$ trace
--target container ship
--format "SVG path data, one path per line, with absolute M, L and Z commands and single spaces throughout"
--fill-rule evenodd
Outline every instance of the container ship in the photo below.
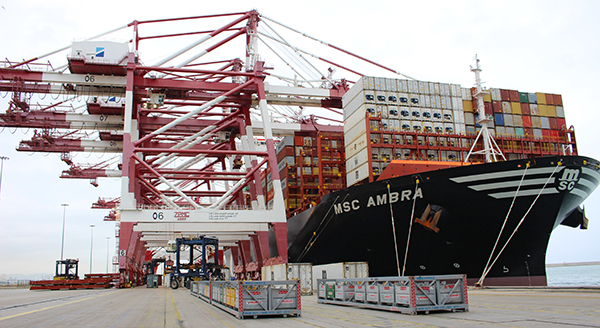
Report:
M 587 219 L 581 205 L 600 183 L 599 161 L 578 155 L 573 126 L 567 126 L 561 95 L 492 88 L 484 91 L 479 82 L 479 65 L 477 61 L 475 88 L 466 88 L 453 84 L 371 77 L 363 77 L 343 96 L 344 118 L 343 132 L 340 126 L 317 126 L 311 131 L 296 132 L 295 136 L 282 139 L 277 149 L 279 165 L 288 212 L 288 254 L 290 262 L 311 262 L 316 265 L 336 262 L 365 261 L 369 263 L 371 276 L 424 275 L 466 273 L 470 284 L 546 286 L 545 255 L 550 235 L 559 224 L 587 229 Z M 270 183 L 267 171 L 264 181 L 265 193 L 269 195 Z

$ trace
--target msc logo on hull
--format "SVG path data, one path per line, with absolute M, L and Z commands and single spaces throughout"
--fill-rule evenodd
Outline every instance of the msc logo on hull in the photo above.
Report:
M 573 190 L 578 181 L 579 181 L 580 169 L 574 169 L 566 168 L 562 171 L 562 175 L 559 179 L 558 177 L 558 182 L 557 189 L 560 191 L 569 191 Z

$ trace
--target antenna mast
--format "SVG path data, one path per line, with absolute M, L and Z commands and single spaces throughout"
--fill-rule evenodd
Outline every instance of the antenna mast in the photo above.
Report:
M 465 159 L 466 163 L 472 154 L 485 154 L 485 158 L 486 162 L 497 162 L 497 155 L 501 156 L 505 161 L 506 159 L 493 138 L 490 134 L 488 128 L 488 123 L 493 121 L 493 116 L 487 116 L 485 112 L 484 96 L 490 93 L 482 88 L 482 84 L 480 76 L 481 70 L 480 61 L 475 54 L 475 66 L 470 66 L 471 71 L 475 73 L 475 83 L 476 91 L 474 95 L 473 95 L 477 101 L 477 113 L 479 114 L 476 122 L 482 126 L 468 154 Z M 484 149 L 477 151 L 472 151 L 480 137 L 483 139 Z

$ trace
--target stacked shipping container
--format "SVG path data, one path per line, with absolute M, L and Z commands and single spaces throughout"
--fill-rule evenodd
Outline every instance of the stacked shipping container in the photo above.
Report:
M 470 90 L 455 84 L 371 77 L 364 76 L 343 96 L 344 118 L 344 139 L 346 156 L 347 184 L 351 185 L 366 179 L 373 181 L 393 159 L 436 160 L 448 161 L 464 160 L 473 144 L 479 126 L 477 122 L 478 110 Z M 514 90 L 493 89 L 484 99 L 485 115 L 495 119 L 488 127 L 509 159 L 537 156 L 558 153 L 566 146 L 571 146 L 570 151 L 576 153 L 574 135 L 566 129 L 561 95 L 520 93 Z M 481 148 L 479 141 L 475 148 Z
M 345 188 L 345 158 L 342 132 L 319 132 L 296 132 L 294 136 L 286 136 L 278 143 L 277 150 L 278 169 L 280 173 L 284 198 L 287 203 L 288 214 L 305 209 L 320 202 L 321 197 L 327 193 Z M 266 185 L 268 199 L 270 199 L 268 191 L 269 183 L 267 178 Z

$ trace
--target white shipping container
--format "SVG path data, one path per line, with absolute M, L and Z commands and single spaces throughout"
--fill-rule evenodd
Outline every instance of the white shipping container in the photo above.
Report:
M 441 103 L 440 96 L 438 95 L 431 95 L 430 98 L 430 104 L 432 108 L 441 108 Z
M 419 108 L 411 108 L 410 111 L 410 116 L 411 120 L 421 120 L 421 109 Z
M 398 119 L 399 117 L 399 107 L 395 106 L 388 106 L 388 117 L 391 119 Z
M 420 81 L 418 82 L 419 88 L 419 93 L 422 94 L 429 94 L 429 84 L 428 82 Z
M 506 133 L 508 135 L 515 135 L 515 131 L 514 127 L 505 127 Z
M 397 105 L 399 102 L 398 97 L 398 93 L 393 91 L 389 91 L 385 93 L 387 94 L 387 100 L 388 104 L 395 105 Z
M 459 110 L 463 111 L 463 103 L 462 98 L 458 97 L 453 97 L 452 100 L 452 109 Z
M 452 97 L 462 97 L 461 86 L 457 84 L 450 84 L 450 92 Z
M 473 100 L 472 99 L 472 96 L 469 88 L 461 88 L 461 94 L 462 100 L 469 101 Z
M 413 80 L 409 80 L 408 82 L 409 92 L 411 93 L 415 93 L 415 94 L 419 93 L 419 89 L 418 82 Z
M 397 92 L 398 88 L 397 89 L 397 84 L 396 79 L 386 78 L 385 82 L 386 84 L 386 90 L 388 91 Z
M 449 134 L 453 134 L 455 133 L 454 128 L 454 124 L 452 123 L 444 123 L 444 132 Z
M 364 179 L 369 177 L 369 165 L 370 164 L 366 163 L 347 173 L 347 179 L 346 177 L 347 185 L 351 186 L 360 181 L 364 180 Z
M 513 115 L 511 114 L 504 114 L 504 125 L 508 127 L 510 126 L 510 127 L 514 126 Z
M 430 82 L 429 84 L 430 94 L 435 95 L 440 95 L 440 87 L 439 83 L 434 82 Z
M 445 110 L 442 110 L 442 115 L 444 123 L 445 122 L 452 122 L 454 121 L 453 114 L 452 110 L 447 109 L 443 109 Z
M 412 107 L 420 107 L 420 99 L 418 94 L 409 94 L 409 105 Z
M 375 100 L 377 104 L 387 104 L 387 92 L 382 90 L 378 90 L 376 91 L 375 92 Z
M 388 106 L 383 105 L 379 105 L 376 107 L 376 111 L 380 114 L 382 118 L 387 118 L 389 117 L 389 113 L 387 107 Z
M 410 121 L 406 120 L 402 120 L 400 124 L 400 130 L 403 131 L 408 131 L 412 129 L 411 126 Z
M 366 127 L 366 115 L 367 109 L 375 110 L 374 106 L 371 106 L 363 105 L 361 109 L 356 111 L 349 117 L 344 121 L 344 133 L 348 132 L 358 124 L 360 124 L 365 127 Z
M 371 140 L 367 140 L 367 136 L 365 132 L 364 134 L 362 134 L 357 138 L 349 143 L 345 143 L 345 154 L 347 158 L 349 158 L 353 156 L 363 149 L 367 147 Z
M 437 133 L 443 133 L 444 129 L 444 127 L 443 123 L 439 122 L 434 122 L 434 131 Z
M 429 122 L 431 121 L 427 122 L 423 122 L 423 132 L 429 133 L 433 133 L 434 131 L 433 126 L 433 122 Z
M 365 124 L 357 124 L 353 127 L 346 133 L 344 135 L 344 143 L 345 145 L 349 145 L 355 140 L 364 135 L 366 139 L 366 131 L 367 127 L 365 121 Z
M 374 78 L 375 90 L 382 91 L 384 91 L 386 87 L 385 84 L 385 78 L 377 77 Z
M 496 129 L 496 136 L 502 136 L 506 135 L 506 131 L 505 127 L 501 126 L 497 126 Z
M 435 121 L 439 121 L 443 120 L 442 111 L 443 110 L 437 109 L 432 109 L 432 120 Z
M 397 84 L 398 92 L 402 92 L 406 93 L 409 91 L 408 84 L 408 80 L 397 80 Z
M 510 102 L 505 102 L 507 101 L 503 102 L 502 103 L 502 112 L 505 114 L 511 114 L 512 112 L 512 110 Z
M 391 131 L 393 128 L 393 126 L 390 126 L 390 121 L 387 119 L 382 119 L 382 131 Z
M 284 264 L 281 264 L 269 266 L 264 266 L 261 271 L 263 281 L 270 281 L 297 280 L 299 281 L 302 295 L 312 295 L 313 291 L 313 269 L 311 263 L 288 263 Z
M 493 101 L 501 101 L 501 96 L 500 89 L 496 88 L 492 88 L 490 89 L 491 93 L 491 97 Z
M 395 119 L 393 120 L 394 128 L 393 126 L 394 130 L 394 131 L 399 132 L 400 130 L 400 121 L 399 119 Z
M 465 112 L 460 111 L 456 110 L 454 112 L 453 110 L 454 122 L 457 123 L 465 123 Z
M 563 118 L 565 117 L 564 110 L 563 106 L 556 106 L 556 111 L 558 119 L 559 118 Z
M 474 114 L 470 112 L 464 112 L 464 120 L 466 124 L 470 125 L 474 125 L 475 123 L 474 118 Z
M 539 118 L 542 120 L 541 121 L 541 125 L 542 129 L 550 129 L 549 118 L 544 116 L 543 116 Z
M 466 132 L 466 128 L 464 123 L 455 123 L 455 133 L 458 134 L 464 135 Z
M 542 138 L 543 136 L 542 130 L 540 129 L 534 128 L 533 131 L 534 137 L 537 138 Z
M 347 171 L 351 171 L 368 162 L 369 158 L 368 148 L 364 148 L 355 155 L 350 158 L 346 160 L 346 169 Z
M 368 90 L 364 91 L 363 89 L 354 99 L 352 99 L 347 102 L 343 102 L 344 120 L 354 113 L 354 111 L 358 110 L 363 104 L 375 104 L 375 95 L 374 91 Z M 367 97 L 371 99 L 373 100 L 368 100 Z
M 432 109 L 430 108 L 422 108 L 421 111 L 421 116 L 422 120 L 427 121 L 431 121 L 433 118 L 432 113 Z
M 423 122 L 414 120 L 412 121 L 411 122 L 411 127 L 413 131 L 418 132 L 422 132 L 423 128 L 422 123 Z
M 446 83 L 440 83 L 440 94 L 443 96 L 450 96 L 450 85 Z
M 369 278 L 369 268 L 367 262 L 342 262 L 338 263 L 317 265 L 313 265 L 313 285 L 315 288 L 318 286 L 317 281 L 319 279 L 342 279 L 365 278 Z
M 431 107 L 430 104 L 430 97 L 427 95 L 422 94 L 420 95 L 419 96 L 419 101 L 422 107 Z

